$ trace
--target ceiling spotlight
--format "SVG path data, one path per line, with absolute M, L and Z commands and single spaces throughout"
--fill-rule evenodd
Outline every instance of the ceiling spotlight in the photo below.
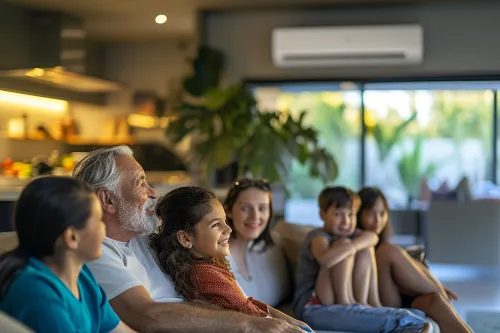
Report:
M 162 14 L 156 16 L 155 21 L 158 24 L 163 24 L 167 22 L 167 16 Z

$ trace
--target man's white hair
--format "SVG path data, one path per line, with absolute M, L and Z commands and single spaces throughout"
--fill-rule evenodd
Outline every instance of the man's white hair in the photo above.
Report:
M 118 167 L 116 161 L 116 157 L 121 156 L 133 156 L 133 151 L 129 146 L 123 145 L 108 148 L 104 148 L 92 151 L 79 162 L 75 167 L 73 171 L 73 176 L 81 180 L 93 188 L 96 193 L 100 189 L 105 188 L 117 194 L 118 185 L 120 181 L 121 171 Z

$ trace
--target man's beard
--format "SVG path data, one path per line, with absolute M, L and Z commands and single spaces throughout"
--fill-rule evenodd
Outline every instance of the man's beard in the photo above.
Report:
M 154 232 L 157 228 L 159 224 L 159 220 L 155 215 L 151 216 L 147 214 L 147 210 L 153 208 L 155 204 L 155 200 L 149 198 L 142 211 L 135 206 L 121 198 L 119 200 L 119 206 L 118 215 L 122 230 L 127 231 L 136 232 L 142 234 L 150 234 Z

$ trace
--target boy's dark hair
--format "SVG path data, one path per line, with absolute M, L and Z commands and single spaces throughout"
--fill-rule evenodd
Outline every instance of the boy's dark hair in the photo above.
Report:
M 338 186 L 333 187 L 327 187 L 322 190 L 318 198 L 319 207 L 321 211 L 326 212 L 329 208 L 333 206 L 336 208 L 352 208 L 356 211 L 359 207 L 359 198 L 357 194 L 351 190 L 344 187 Z

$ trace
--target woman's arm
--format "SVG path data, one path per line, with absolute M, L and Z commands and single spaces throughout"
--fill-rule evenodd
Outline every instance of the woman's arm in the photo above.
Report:
M 310 247 L 311 252 L 313 256 L 319 264 L 321 266 L 328 268 L 332 267 L 345 259 L 350 256 L 355 254 L 356 250 L 350 240 L 346 238 L 335 241 L 330 247 L 329 241 L 326 236 L 318 235 L 312 241 Z

